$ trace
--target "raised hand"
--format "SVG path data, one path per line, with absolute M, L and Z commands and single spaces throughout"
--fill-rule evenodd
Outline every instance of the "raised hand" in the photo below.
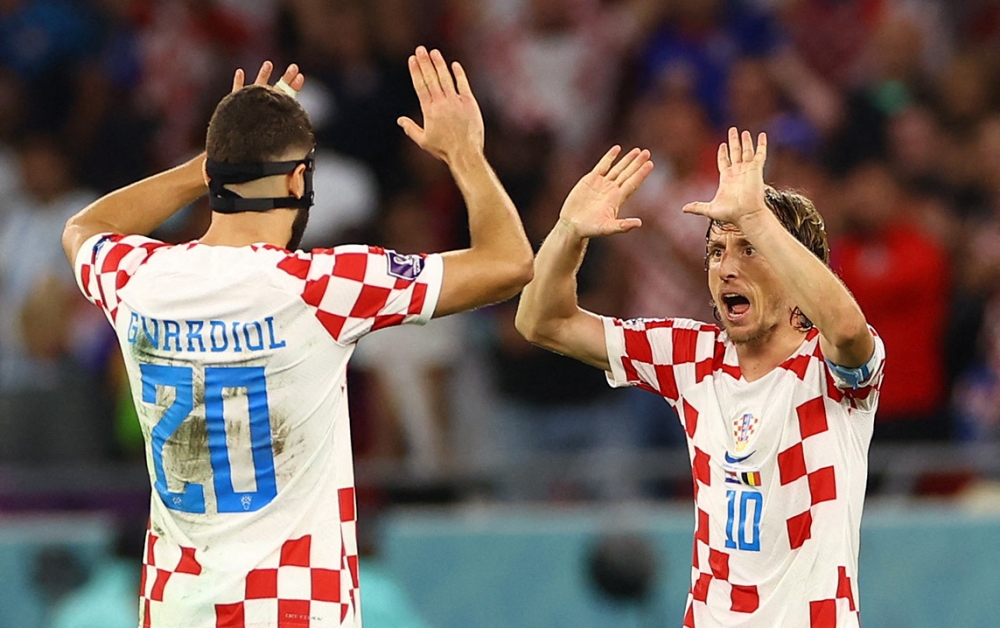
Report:
M 422 127 L 408 117 L 399 117 L 398 122 L 408 137 L 424 150 L 447 163 L 461 154 L 482 154 L 484 139 L 484 125 L 479 106 L 471 90 L 465 71 L 458 62 L 452 63 L 451 71 L 439 50 L 429 52 L 421 45 L 408 60 L 411 78 L 420 103 L 424 126 Z
M 741 219 L 762 210 L 767 211 L 764 198 L 765 187 L 763 173 L 767 150 L 767 138 L 765 132 L 759 135 L 756 151 L 749 131 L 743 131 L 741 135 L 735 127 L 729 129 L 728 143 L 721 143 L 717 156 L 720 175 L 719 189 L 711 202 L 693 202 L 684 206 L 683 212 L 705 216 L 711 219 L 738 225 Z
M 305 77 L 300 71 L 297 65 L 293 63 L 289 65 L 279 81 L 282 81 L 297 94 L 302 88 L 305 81 Z M 273 71 L 273 64 L 269 61 L 264 61 L 259 69 L 258 74 L 253 84 L 266 86 L 269 85 L 270 78 Z M 245 72 L 241 69 L 237 69 L 234 75 L 232 87 L 232 92 L 238 91 L 244 87 L 245 77 Z
M 620 146 L 614 146 L 605 154 L 592 171 L 588 173 L 576 184 L 567 197 L 560 212 L 560 220 L 568 225 L 582 238 L 587 238 L 626 232 L 642 225 L 639 218 L 618 219 L 618 214 L 623 204 L 641 185 L 653 169 L 649 151 L 635 148 L 615 163 L 621 151 Z

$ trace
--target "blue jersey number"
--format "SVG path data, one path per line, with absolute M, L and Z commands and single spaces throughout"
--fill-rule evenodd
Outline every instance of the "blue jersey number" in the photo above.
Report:
M 277 493 L 264 366 L 252 367 L 209 367 L 205 369 L 204 390 L 207 438 L 218 512 L 246 512 L 258 510 L 272 501 Z M 168 490 L 162 455 L 166 442 L 191 415 L 194 399 L 194 372 L 191 367 L 141 364 L 143 402 L 156 404 L 158 386 L 175 390 L 175 399 L 152 430 L 151 439 L 155 477 L 154 488 L 168 508 L 191 513 L 205 513 L 204 487 L 200 484 L 188 483 L 180 493 Z M 248 400 L 250 445 L 255 474 L 256 491 L 239 492 L 234 489 L 225 429 L 224 406 L 226 389 L 244 389 Z
M 727 501 L 726 548 L 750 551 L 760 551 L 759 529 L 762 511 L 763 497 L 761 493 L 754 491 L 745 491 L 727 490 Z

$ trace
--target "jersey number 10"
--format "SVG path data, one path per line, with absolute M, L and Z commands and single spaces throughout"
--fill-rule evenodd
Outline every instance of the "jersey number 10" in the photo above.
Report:
M 264 366 L 245 367 L 206 367 L 204 371 L 204 399 L 207 440 L 218 513 L 257 511 L 272 501 L 277 493 Z M 168 508 L 191 513 L 206 513 L 204 488 L 201 484 L 187 483 L 182 491 L 173 492 L 168 489 L 162 454 L 166 442 L 190 416 L 194 406 L 194 369 L 186 366 L 141 364 L 143 402 L 155 404 L 157 400 L 157 386 L 175 389 L 175 399 L 151 431 L 151 445 L 155 476 L 154 488 Z M 256 486 L 256 491 L 237 492 L 233 486 L 224 415 L 225 389 L 245 389 L 249 408 L 249 434 Z
M 727 499 L 726 548 L 750 551 L 760 551 L 759 531 L 762 512 L 763 495 L 755 491 L 745 491 L 727 490 Z

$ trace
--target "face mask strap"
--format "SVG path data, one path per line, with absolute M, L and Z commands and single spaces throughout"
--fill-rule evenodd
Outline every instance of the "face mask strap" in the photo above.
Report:
M 315 162 L 313 149 L 303 160 L 242 164 L 233 164 L 207 159 L 206 164 L 206 172 L 209 178 L 209 204 L 213 211 L 229 214 L 250 211 L 267 211 L 278 208 L 291 208 L 308 210 L 314 203 L 313 177 Z M 293 196 L 274 198 L 245 198 L 226 188 L 225 185 L 240 184 L 270 176 L 293 173 L 299 165 L 305 165 L 304 180 L 304 194 L 300 199 Z

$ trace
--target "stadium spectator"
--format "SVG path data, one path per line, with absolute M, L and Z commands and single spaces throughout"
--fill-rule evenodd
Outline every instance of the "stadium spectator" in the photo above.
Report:
M 915 224 L 912 215 L 912 203 L 883 162 L 867 162 L 851 171 L 843 186 L 844 233 L 831 244 L 831 264 L 848 286 L 885 342 L 886 351 L 895 357 L 891 371 L 882 388 L 875 438 L 889 440 L 926 440 L 947 439 L 949 428 L 945 415 L 946 385 L 944 358 L 944 337 L 951 283 L 951 267 L 945 250 Z
M 58 237 L 66 220 L 95 197 L 94 193 L 76 186 L 64 148 L 49 137 L 35 135 L 24 138 L 18 149 L 18 189 L 0 200 L 0 289 L 0 460 L 10 462 L 50 463 L 97 459 L 102 453 L 104 439 L 94 404 L 93 381 L 69 356 L 89 329 L 75 325 L 79 299 L 59 254 Z
M 312 201 L 313 134 L 306 112 L 291 98 L 305 82 L 296 65 L 290 66 L 275 88 L 268 87 L 272 64 L 263 64 L 254 85 L 244 88 L 242 70 L 235 74 L 232 93 L 220 102 L 209 124 L 205 155 L 98 199 L 67 222 L 62 241 L 82 293 L 101 308 L 117 331 L 147 446 L 152 493 L 141 591 L 140 622 L 178 626 L 195 624 L 279 626 L 302 621 L 332 625 L 360 625 L 356 507 L 346 395 L 346 368 L 358 340 L 371 331 L 454 313 L 512 297 L 531 276 L 531 251 L 515 209 L 483 156 L 483 120 L 461 65 L 448 66 L 440 52 L 419 48 L 409 60 L 410 75 L 421 105 L 424 128 L 408 118 L 397 119 L 405 134 L 448 165 L 467 199 L 472 247 L 442 255 L 408 255 L 361 245 L 296 253 Z M 142 237 L 207 190 L 214 213 L 208 232 L 199 240 L 179 246 Z
M 640 228 L 639 219 L 618 217 L 622 204 L 642 183 L 652 168 L 648 152 L 635 149 L 615 163 L 619 151 L 613 149 L 568 195 L 558 221 L 536 257 L 534 280 L 523 290 L 516 327 L 530 341 L 604 370 L 612 386 L 640 386 L 665 398 L 679 411 L 688 439 L 696 508 L 693 565 L 684 626 L 754 623 L 791 627 L 816 626 L 818 616 L 827 624 L 857 624 L 857 559 L 867 459 L 886 351 L 851 294 L 828 267 L 826 235 L 814 206 L 801 196 L 764 186 L 766 135 L 760 134 L 756 150 L 749 133 L 732 129 L 718 152 L 719 188 L 712 202 L 687 203 L 683 210 L 709 218 L 707 241 L 708 282 L 721 327 L 686 319 L 621 319 L 594 315 L 577 305 L 575 274 L 591 238 Z

